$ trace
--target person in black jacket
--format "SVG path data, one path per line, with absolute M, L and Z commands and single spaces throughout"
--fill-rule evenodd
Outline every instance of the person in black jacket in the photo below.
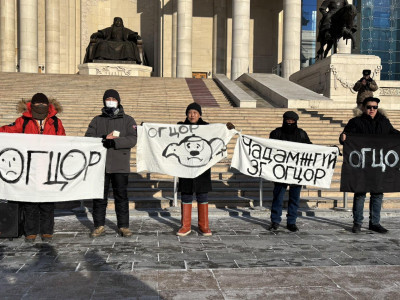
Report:
M 129 205 L 127 192 L 128 178 L 130 171 L 130 154 L 131 148 L 135 146 L 137 141 L 136 121 L 130 116 L 125 114 L 121 102 L 119 94 L 116 90 L 110 89 L 105 91 L 103 98 L 103 103 L 102 114 L 94 118 L 89 125 L 85 137 L 102 137 L 103 145 L 107 150 L 104 190 L 104 195 L 103 199 L 93 199 L 93 219 L 95 228 L 91 234 L 91 237 L 97 237 L 105 234 L 105 219 L 110 181 L 112 184 L 117 219 L 118 233 L 124 237 L 130 237 L 132 233 L 129 228 Z
M 364 98 L 362 105 L 362 111 L 359 111 L 359 115 L 351 119 L 345 127 L 339 138 L 340 143 L 343 144 L 346 139 L 346 134 L 356 133 L 357 134 L 400 134 L 398 130 L 394 129 L 388 118 L 383 114 L 381 110 L 378 110 L 378 106 L 380 99 L 372 97 Z M 389 230 L 380 225 L 380 214 L 383 198 L 383 193 L 376 193 L 370 192 L 370 204 L 369 229 L 381 233 L 385 233 Z M 353 200 L 353 224 L 352 233 L 360 233 L 363 219 L 363 212 L 366 193 L 355 193 Z
M 275 139 L 303 143 L 312 144 L 306 132 L 300 128 L 297 127 L 297 122 L 299 118 L 298 114 L 293 111 L 288 111 L 283 114 L 283 122 L 282 127 L 277 128 L 270 133 L 270 139 Z M 288 184 L 284 183 L 275 182 L 274 185 L 272 206 L 271 207 L 271 224 L 268 229 L 271 230 L 277 230 L 281 221 L 282 210 L 283 206 L 283 200 Z M 289 198 L 287 214 L 287 229 L 293 232 L 295 232 L 299 230 L 296 224 L 297 215 L 300 199 L 301 185 L 290 184 L 289 187 Z
M 209 169 L 197 177 L 192 179 L 190 178 L 179 178 L 179 184 L 178 191 L 181 192 L 181 227 L 177 233 L 178 236 L 187 236 L 191 231 L 191 217 L 193 196 L 194 192 L 196 195 L 198 210 L 198 226 L 200 233 L 204 236 L 211 236 L 212 233 L 209 227 L 208 212 L 208 192 L 212 191 L 211 178 L 211 169 Z M 206 122 L 201 118 L 202 114 L 201 106 L 197 103 L 193 102 L 186 107 L 186 118 L 184 122 L 178 122 L 178 124 L 186 124 L 207 125 L 210 124 Z M 226 125 L 229 130 L 235 128 L 233 124 L 228 122 Z

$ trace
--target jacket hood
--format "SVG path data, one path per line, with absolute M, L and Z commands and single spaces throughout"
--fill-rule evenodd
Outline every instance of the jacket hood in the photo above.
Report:
M 358 117 L 362 115 L 363 113 L 363 112 L 360 108 L 356 107 L 353 109 L 353 113 L 354 117 Z M 386 110 L 382 108 L 378 108 L 378 113 L 379 113 L 385 117 L 388 118 L 388 116 Z
M 27 117 L 32 118 L 31 105 L 31 100 L 26 100 L 22 99 L 17 103 L 17 107 L 16 108 L 17 112 L 22 114 L 23 116 Z M 49 110 L 48 117 L 51 117 L 57 114 L 57 113 L 61 113 L 63 110 L 62 106 L 57 100 L 52 98 L 53 99 L 49 99 Z

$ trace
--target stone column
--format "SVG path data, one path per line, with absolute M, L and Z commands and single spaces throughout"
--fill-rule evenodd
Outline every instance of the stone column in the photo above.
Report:
M 46 44 L 45 51 L 45 73 L 53 73 L 57 74 L 60 73 L 60 16 L 60 0 L 46 0 L 46 15 L 45 19 L 46 23 L 45 26 L 46 30 L 45 35 Z
M 301 34 L 301 0 L 283 0 L 283 11 L 284 15 L 283 26 L 283 60 L 282 58 L 283 69 L 282 76 L 285 78 L 289 78 L 290 75 L 300 70 L 300 56 Z
M 231 74 L 231 80 L 235 80 L 244 73 L 249 73 L 249 47 L 250 25 L 250 0 L 233 0 L 232 5 L 232 51 Z
M 0 63 L 2 72 L 15 72 L 15 9 L 15 4 L 14 0 L 11 1 L 7 0 L 1 0 L 0 3 L 0 49 L 1 61 Z
M 178 11 L 177 16 L 177 69 L 176 76 L 179 78 L 192 78 L 192 22 L 193 4 L 193 0 L 178 0 L 177 11 Z
M 76 59 L 76 4 L 75 0 L 69 2 L 69 20 L 68 24 L 69 32 L 69 41 L 68 45 L 69 49 L 68 66 L 68 74 L 72 74 L 76 73 L 77 68 Z
M 19 68 L 20 72 L 34 73 L 38 72 L 38 6 L 37 0 L 25 0 L 21 1 L 18 1 L 19 7 Z
M 226 74 L 226 69 L 227 35 L 227 5 L 226 0 L 214 0 L 213 33 L 213 74 Z
M 173 0 L 172 21 L 172 52 L 171 73 L 171 77 L 175 78 L 176 76 L 177 62 L 177 1 L 179 0 Z
M 352 46 L 352 44 L 351 40 L 348 40 L 346 46 L 346 41 L 341 38 L 338 43 L 338 47 L 337 52 L 340 54 L 351 54 Z M 348 0 L 349 5 L 350 4 L 353 4 L 353 2 L 352 0 Z

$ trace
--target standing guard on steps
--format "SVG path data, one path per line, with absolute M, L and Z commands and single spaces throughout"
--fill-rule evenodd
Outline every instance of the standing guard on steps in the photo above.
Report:
M 179 190 L 181 193 L 181 227 L 177 233 L 178 236 L 185 236 L 191 233 L 191 219 L 193 195 L 196 192 L 196 196 L 198 208 L 198 228 L 200 233 L 204 236 L 211 236 L 212 233 L 209 227 L 208 210 L 208 192 L 212 190 L 211 179 L 211 169 L 208 169 L 202 174 L 195 178 L 179 178 Z M 201 118 L 202 114 L 202 108 L 198 103 L 192 102 L 186 109 L 186 118 L 184 122 L 178 122 L 178 124 L 186 124 L 207 125 L 210 124 L 206 122 Z M 228 122 L 226 125 L 228 129 L 234 129 L 235 127 L 232 123 Z
M 129 202 L 127 193 L 128 179 L 130 171 L 130 156 L 131 148 L 135 146 L 137 141 L 136 121 L 130 116 L 124 113 L 119 94 L 116 90 L 111 89 L 105 91 L 103 98 L 103 103 L 102 114 L 95 117 L 89 125 L 85 137 L 102 137 L 103 146 L 107 149 L 106 165 L 104 187 L 104 195 L 103 199 L 93 199 L 93 213 L 94 229 L 90 236 L 94 238 L 105 234 L 105 219 L 110 181 L 112 185 L 117 218 L 118 234 L 124 237 L 130 237 L 132 233 L 129 228 Z

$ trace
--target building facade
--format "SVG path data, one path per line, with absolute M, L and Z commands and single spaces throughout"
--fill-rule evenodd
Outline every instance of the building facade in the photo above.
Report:
M 66 74 L 74 74 L 78 72 L 78 65 L 82 63 L 92 33 L 111 25 L 114 17 L 122 17 L 124 26 L 137 32 L 142 36 L 144 49 L 150 65 L 153 69 L 153 76 L 170 77 L 210 77 L 214 74 L 222 73 L 234 80 L 244 73 L 269 73 L 276 72 L 287 78 L 293 73 L 312 63 L 316 45 L 315 40 L 317 26 L 320 16 L 318 9 L 323 0 L 278 0 L 274 1 L 258 0 L 0 0 L 0 70 L 4 72 L 20 72 Z M 396 2 L 400 0 L 359 0 L 357 5 L 364 14 L 366 10 L 362 3 L 377 2 L 388 1 Z M 348 54 L 352 48 L 342 43 L 339 47 L 339 52 Z M 391 48 L 399 47 L 396 39 Z M 391 63 L 399 57 L 391 56 Z

